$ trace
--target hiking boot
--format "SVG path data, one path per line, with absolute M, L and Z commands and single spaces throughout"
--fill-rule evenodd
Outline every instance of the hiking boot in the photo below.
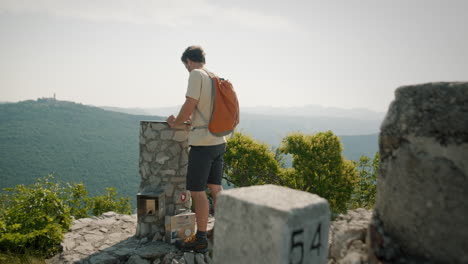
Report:
M 199 239 L 195 236 L 197 235 L 193 235 L 182 241 L 179 240 L 175 242 L 176 247 L 183 251 L 194 251 L 197 253 L 206 253 L 208 250 L 208 243 L 207 239 Z

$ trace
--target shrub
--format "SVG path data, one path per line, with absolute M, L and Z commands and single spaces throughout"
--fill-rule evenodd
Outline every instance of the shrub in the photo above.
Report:
M 289 178 L 288 185 L 293 188 L 313 193 L 318 195 L 328 200 L 332 212 L 337 213 L 345 212 L 352 193 L 357 180 L 357 173 L 354 164 L 350 161 L 344 159 L 342 153 L 342 146 L 339 138 L 330 131 L 309 135 L 305 135 L 301 133 L 294 133 L 289 135 L 283 139 L 280 151 L 293 156 L 293 170 L 289 172 Z
M 372 160 L 366 156 L 361 156 L 359 160 L 356 164 L 358 175 L 358 181 L 355 188 L 350 205 L 351 208 L 363 208 L 370 209 L 374 207 L 376 196 L 376 190 L 377 174 L 379 166 L 380 157 L 378 151 Z
M 6 188 L 7 193 L 2 194 L 1 200 L 3 205 L 0 215 L 0 250 L 21 253 L 31 249 L 38 254 L 50 255 L 58 252 L 60 243 L 63 238 L 63 231 L 68 229 L 72 220 L 69 207 L 64 201 L 65 195 L 65 189 L 58 184 L 50 181 L 54 177 L 50 175 L 49 176 L 39 180 L 34 184 L 30 186 L 19 185 L 14 188 Z
M 256 185 L 269 183 L 272 184 L 280 184 L 279 172 L 280 168 L 278 163 L 275 159 L 275 153 L 269 150 L 268 145 L 256 141 L 251 137 L 237 132 L 227 141 L 227 148 L 224 157 L 225 162 L 224 171 L 225 178 L 228 182 L 233 184 L 238 187 Z
M 63 238 L 63 233 L 68 230 L 72 222 L 72 215 L 76 218 L 88 217 L 91 210 L 97 217 L 105 212 L 110 211 L 126 214 L 131 214 L 130 198 L 118 198 L 114 188 L 106 188 L 106 195 L 88 198 L 88 192 L 83 184 L 69 184 L 65 187 L 58 183 L 53 182 L 53 174 L 40 179 L 34 184 L 29 186 L 19 185 L 13 188 L 6 188 L 4 193 L 0 194 L 0 251 L 5 253 L 50 256 L 58 252 Z
M 101 214 L 109 211 L 113 211 L 122 214 L 131 214 L 130 198 L 126 197 L 125 199 L 121 197 L 117 198 L 117 194 L 115 188 L 106 188 L 106 193 L 105 195 L 93 197 L 91 202 L 93 206 L 92 213 L 97 216 L 101 215 Z

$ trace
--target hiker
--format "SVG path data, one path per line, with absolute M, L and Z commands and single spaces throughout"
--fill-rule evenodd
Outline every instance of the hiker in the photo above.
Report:
M 172 115 L 166 120 L 171 128 L 182 128 L 187 125 L 191 126 L 189 131 L 188 142 L 190 148 L 189 153 L 187 175 L 187 184 L 186 188 L 190 191 L 194 203 L 197 226 L 197 233 L 183 241 L 176 241 L 176 245 L 180 250 L 189 251 L 193 250 L 199 253 L 204 253 L 208 251 L 207 228 L 209 212 L 209 203 L 205 191 L 207 186 L 210 190 L 213 198 L 213 206 L 215 205 L 217 194 L 223 189 L 221 183 L 223 171 L 223 158 L 226 148 L 226 138 L 223 136 L 214 136 L 207 128 L 207 121 L 210 120 L 212 105 L 212 81 L 204 68 L 205 62 L 205 53 L 200 46 L 190 46 L 183 53 L 181 59 L 189 73 L 188 86 L 186 94 L 186 99 L 177 117 Z

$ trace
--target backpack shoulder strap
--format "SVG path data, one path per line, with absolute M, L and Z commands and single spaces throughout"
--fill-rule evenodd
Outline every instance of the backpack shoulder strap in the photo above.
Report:
M 211 72 L 207 71 L 206 69 L 202 68 L 203 71 L 208 75 L 210 79 L 212 84 L 211 103 L 211 107 L 209 119 L 206 119 L 200 111 L 195 107 L 195 111 L 197 111 L 199 115 L 206 125 L 194 127 L 193 126 L 192 130 L 202 128 L 208 128 L 208 126 L 211 120 L 211 118 L 213 114 L 216 88 L 215 87 L 215 81 L 216 75 Z

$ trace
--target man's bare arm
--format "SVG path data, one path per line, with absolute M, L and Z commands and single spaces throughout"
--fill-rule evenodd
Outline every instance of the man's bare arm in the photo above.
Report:
M 185 122 L 191 119 L 190 118 L 195 108 L 199 101 L 190 97 L 186 97 L 186 100 L 176 118 L 172 115 L 166 120 L 171 128 L 179 128 L 184 126 L 184 122 Z

